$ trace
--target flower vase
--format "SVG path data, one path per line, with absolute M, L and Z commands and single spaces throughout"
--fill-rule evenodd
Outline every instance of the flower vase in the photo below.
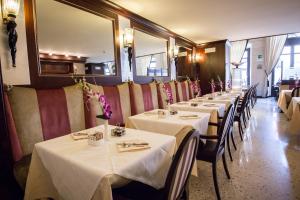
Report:
M 170 113 L 171 109 L 170 111 L 170 103 L 168 101 L 167 106 L 168 113 Z
M 109 136 L 108 131 L 108 121 L 106 118 L 104 121 L 104 140 L 107 141 L 108 141 L 108 134 Z

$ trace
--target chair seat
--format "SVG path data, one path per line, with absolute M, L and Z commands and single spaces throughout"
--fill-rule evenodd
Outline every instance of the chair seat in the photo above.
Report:
M 136 181 L 132 181 L 127 185 L 123 187 L 119 188 L 116 188 L 112 190 L 113 194 L 113 199 L 116 200 L 141 200 L 139 199 L 148 200 L 153 200 L 153 199 L 157 200 L 161 200 L 163 199 L 162 195 L 163 195 L 162 189 L 160 189 L 158 190 L 148 185 Z
M 206 143 L 205 143 L 200 140 L 198 148 L 197 157 L 196 155 L 197 160 L 200 160 L 208 162 L 214 162 L 212 161 L 216 160 L 216 155 L 215 150 L 217 145 L 217 141 L 213 141 L 207 140 Z

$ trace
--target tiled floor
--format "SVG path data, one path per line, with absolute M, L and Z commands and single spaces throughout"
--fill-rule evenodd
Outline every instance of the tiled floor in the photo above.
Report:
M 285 130 L 287 125 L 287 120 L 283 114 L 279 113 L 274 99 L 259 99 L 252 113 L 252 117 L 248 125 L 245 137 L 244 142 L 241 142 L 237 132 L 235 132 L 235 140 L 238 144 L 238 150 L 234 152 L 233 162 L 230 162 L 228 155 L 227 160 L 231 176 L 231 180 L 227 180 L 221 159 L 218 164 L 218 177 L 219 187 L 222 199 L 234 199 L 277 200 L 300 199 L 300 133 L 297 135 L 288 134 Z M 199 177 L 192 177 L 190 183 L 190 200 L 212 199 L 216 199 L 215 194 L 212 177 L 211 164 L 200 161 L 198 161 L 198 167 Z

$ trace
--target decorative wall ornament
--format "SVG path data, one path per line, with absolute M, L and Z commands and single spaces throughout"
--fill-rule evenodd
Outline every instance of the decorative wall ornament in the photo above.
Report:
M 133 29 L 131 28 L 126 28 L 123 35 L 123 44 L 125 49 L 126 47 L 128 55 L 128 59 L 130 71 L 132 70 L 132 58 L 133 54 L 132 53 L 133 37 Z
M 15 67 L 16 67 L 16 51 L 17 53 L 16 45 L 18 37 L 18 35 L 16 29 L 17 25 L 15 21 L 16 18 L 18 14 L 20 5 L 20 0 L 2 0 L 2 15 L 4 23 L 5 24 L 7 25 L 8 43 L 10 48 L 12 60 L 12 66 Z

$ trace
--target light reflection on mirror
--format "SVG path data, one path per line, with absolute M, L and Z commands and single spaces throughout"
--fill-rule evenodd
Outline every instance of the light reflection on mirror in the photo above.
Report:
M 158 38 L 148 34 L 135 29 L 134 32 L 134 42 L 135 52 L 136 74 L 138 76 L 152 76 L 150 77 L 159 76 L 168 76 L 168 50 L 167 46 L 168 44 L 166 39 Z
M 95 15 L 90 13 L 73 7 L 53 0 L 36 0 L 37 35 L 40 59 L 40 70 L 41 74 L 62 74 L 66 75 L 70 74 L 87 75 L 116 75 L 114 40 L 113 21 L 110 19 Z

